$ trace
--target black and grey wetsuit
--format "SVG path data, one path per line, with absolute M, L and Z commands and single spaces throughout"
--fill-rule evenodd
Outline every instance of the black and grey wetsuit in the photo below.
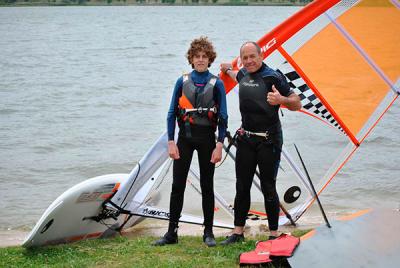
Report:
M 265 206 L 270 230 L 277 230 L 278 226 L 279 212 L 279 198 L 276 189 L 276 178 L 279 166 L 282 144 L 283 143 L 282 132 L 278 111 L 279 111 L 279 105 L 275 106 L 270 105 L 267 101 L 267 93 L 272 90 L 273 84 L 282 96 L 288 96 L 293 93 L 284 76 L 280 73 L 275 71 L 263 64 L 261 68 L 255 73 L 247 73 L 243 68 L 238 72 L 237 79 L 239 83 L 239 93 L 240 109 L 242 120 L 242 128 L 247 131 L 261 133 L 269 132 L 268 138 L 250 135 L 239 135 L 237 142 L 238 146 L 236 156 L 235 166 L 237 179 L 236 184 L 236 195 L 234 204 L 235 216 L 235 226 L 244 226 L 250 206 L 250 190 L 257 165 L 260 172 L 260 183 L 264 197 Z

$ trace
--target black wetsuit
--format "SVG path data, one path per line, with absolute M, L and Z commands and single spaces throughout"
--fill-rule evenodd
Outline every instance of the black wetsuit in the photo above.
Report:
M 215 135 L 213 130 L 209 130 L 197 131 L 192 129 L 192 137 L 189 138 L 182 135 L 179 136 L 177 144 L 178 150 L 179 148 L 180 159 L 174 160 L 173 167 L 173 181 L 170 202 L 170 221 L 174 223 L 178 222 L 182 210 L 187 176 L 191 163 L 194 150 L 197 150 L 200 172 L 200 183 L 202 195 L 202 206 L 204 218 L 204 224 L 205 228 L 212 229 L 214 213 L 214 198 L 213 181 L 215 165 L 210 162 L 212 153 L 215 148 Z
M 202 206 L 204 218 L 204 225 L 206 229 L 210 230 L 212 229 L 214 213 L 214 198 L 213 181 L 215 165 L 210 162 L 212 153 L 216 146 L 215 137 L 215 127 L 192 125 L 190 127 L 190 136 L 186 131 L 187 127 L 185 126 L 184 122 L 180 121 L 178 115 L 179 131 L 177 146 L 179 150 L 180 159 L 174 160 L 173 167 L 173 181 L 170 199 L 170 220 L 169 233 L 175 230 L 181 214 L 183 205 L 186 182 L 194 150 L 198 152 L 198 159 L 200 170 L 200 183 L 202 195 Z M 221 80 L 217 79 L 214 89 L 213 99 L 218 109 L 217 118 L 218 116 L 218 141 L 223 142 L 226 132 L 228 115 L 227 114 L 225 89 Z M 169 140 L 174 140 L 175 122 L 177 117 L 178 100 L 182 94 L 183 80 L 181 76 L 176 83 L 167 119 Z M 207 71 L 203 73 L 192 71 L 190 77 L 194 84 L 196 92 L 202 92 L 210 79 L 212 75 Z
M 293 93 L 284 76 L 280 73 L 275 71 L 263 64 L 261 68 L 255 73 L 247 73 L 243 68 L 238 72 L 237 79 L 239 83 L 239 92 L 240 110 L 242 118 L 242 128 L 247 131 L 262 133 L 268 131 L 269 135 L 268 139 L 262 137 L 250 135 L 238 135 L 235 166 L 237 179 L 236 184 L 236 195 L 234 204 L 235 218 L 234 222 L 235 226 L 244 226 L 251 202 L 250 197 L 250 191 L 257 165 L 260 173 L 260 183 L 264 197 L 265 207 L 268 218 L 269 230 L 278 230 L 279 210 L 279 198 L 276 189 L 276 178 L 280 161 L 281 150 L 283 142 L 281 126 L 278 113 L 279 109 L 279 105 L 273 106 L 267 103 L 267 93 L 272 90 L 273 84 L 282 96 L 288 96 Z

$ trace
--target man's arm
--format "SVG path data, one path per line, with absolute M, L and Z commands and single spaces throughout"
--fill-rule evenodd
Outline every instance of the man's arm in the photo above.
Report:
M 283 100 L 282 100 L 281 104 L 285 105 L 289 110 L 293 111 L 297 111 L 301 109 L 302 108 L 300 100 L 300 98 L 297 94 L 293 93 L 286 97 L 282 96 Z
M 277 71 L 278 76 L 278 80 L 276 82 L 272 87 L 272 92 L 268 93 L 276 96 L 276 100 L 274 101 L 277 103 L 272 105 L 279 105 L 277 104 L 285 105 L 289 110 L 293 111 L 297 111 L 301 109 L 302 107 L 300 99 L 300 97 L 292 91 L 288 83 L 286 78 L 281 71 Z M 267 96 L 267 101 L 269 97 L 270 96 Z
M 276 88 L 274 84 L 272 87 L 272 92 L 268 92 L 267 97 L 267 102 L 271 104 L 272 105 L 285 105 L 289 110 L 293 111 L 297 111 L 301 109 L 301 105 L 300 98 L 297 94 L 293 93 L 286 97 L 281 95 L 281 94 Z
M 236 79 L 238 71 L 236 69 L 235 72 L 232 68 L 232 65 L 229 63 L 222 63 L 220 67 L 221 72 L 222 72 L 228 75 L 234 80 L 236 81 Z

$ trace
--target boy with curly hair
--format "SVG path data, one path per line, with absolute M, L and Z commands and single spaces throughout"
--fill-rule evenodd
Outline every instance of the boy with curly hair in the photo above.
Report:
M 200 170 L 200 183 L 202 195 L 202 206 L 205 226 L 203 240 L 206 245 L 210 247 L 217 245 L 213 234 L 214 202 L 214 192 L 213 185 L 215 164 L 221 160 L 223 141 L 225 137 L 228 119 L 225 90 L 222 81 L 216 76 L 210 73 L 208 69 L 216 58 L 216 53 L 212 44 L 206 37 L 201 37 L 192 41 L 186 56 L 192 68 L 192 72 L 179 77 L 175 85 L 167 117 L 168 139 L 168 149 L 169 155 L 173 160 L 173 180 L 170 198 L 170 215 L 168 232 L 153 244 L 160 246 L 179 243 L 177 233 L 179 219 L 182 211 L 186 182 L 194 150 L 197 151 Z M 176 120 L 178 122 L 179 130 L 177 144 L 174 140 Z M 218 127 L 218 133 L 217 144 L 215 140 L 215 132 Z

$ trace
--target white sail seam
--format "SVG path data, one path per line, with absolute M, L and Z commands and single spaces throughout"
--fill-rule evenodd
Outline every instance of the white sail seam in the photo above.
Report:
M 354 39 L 345 29 L 339 22 L 329 15 L 329 12 L 325 12 L 325 14 L 329 19 L 332 23 L 339 31 L 349 42 L 361 55 L 366 61 L 376 72 L 390 87 L 392 90 L 396 92 L 394 85 L 390 80 L 380 68 L 373 60 L 362 48 Z

